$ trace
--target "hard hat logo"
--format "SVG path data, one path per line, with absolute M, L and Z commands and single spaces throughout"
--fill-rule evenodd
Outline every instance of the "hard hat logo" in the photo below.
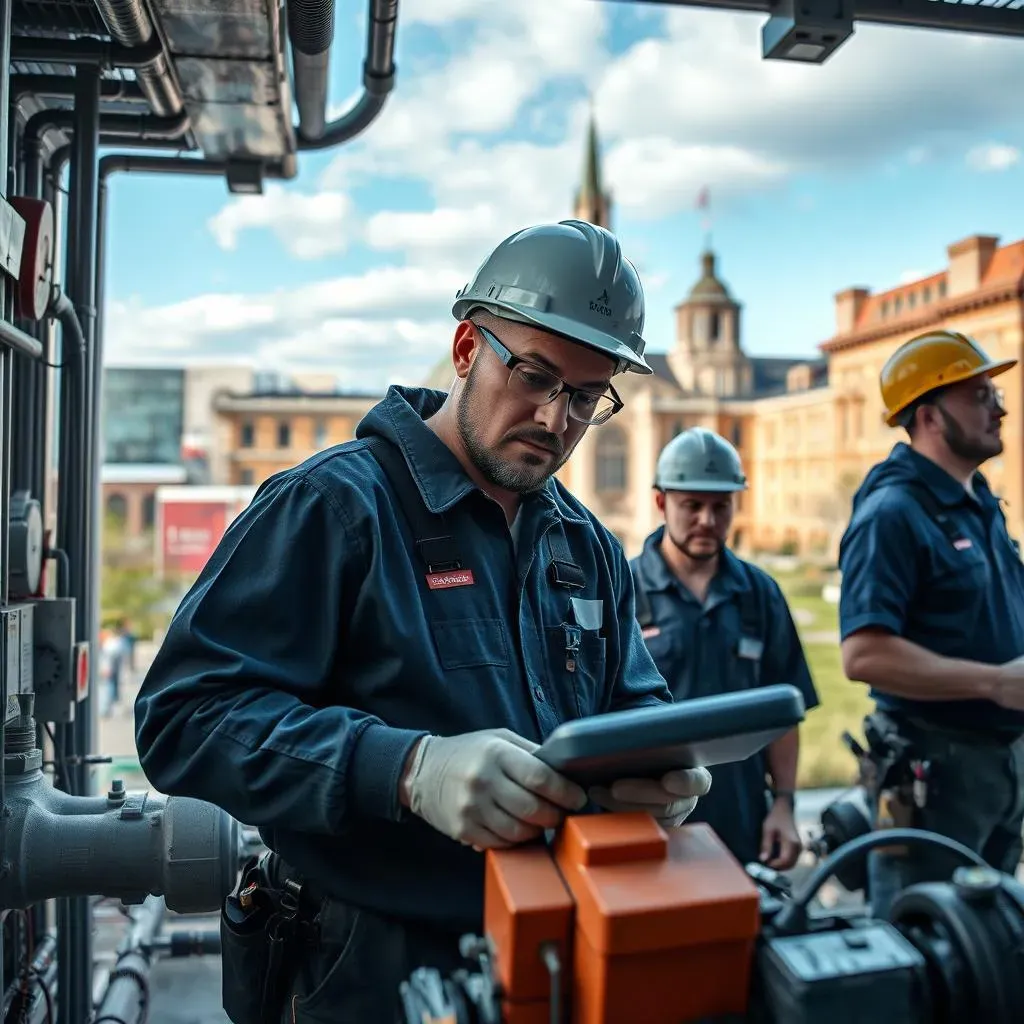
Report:
M 498 244 L 480 265 L 471 281 L 457 295 L 452 311 L 456 318 L 463 321 L 473 309 L 482 307 L 499 316 L 522 322 L 604 354 L 614 361 L 616 372 L 653 373 L 643 356 L 646 345 L 644 337 L 645 306 L 642 284 L 634 266 L 623 254 L 617 237 L 605 228 L 578 219 L 542 225 L 521 229 Z
M 608 304 L 610 299 L 606 288 L 597 299 L 591 301 L 589 305 L 591 311 L 607 317 L 611 317 L 612 311 Z

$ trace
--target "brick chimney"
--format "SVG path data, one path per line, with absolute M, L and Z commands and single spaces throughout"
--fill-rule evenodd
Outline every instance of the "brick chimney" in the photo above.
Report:
M 861 287 L 854 287 L 835 294 L 836 330 L 839 335 L 850 333 L 854 330 L 861 311 L 870 294 L 869 289 Z
M 999 236 L 974 235 L 951 245 L 947 248 L 949 267 L 947 278 L 947 296 L 957 296 L 971 293 L 979 289 L 999 243 Z

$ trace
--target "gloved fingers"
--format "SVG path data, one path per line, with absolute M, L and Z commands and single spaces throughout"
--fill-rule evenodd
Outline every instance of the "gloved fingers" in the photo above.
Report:
M 529 753 L 510 744 L 499 749 L 498 766 L 507 777 L 523 789 L 565 810 L 578 811 L 585 806 L 587 799 L 585 791 L 556 772 L 543 762 Z
M 500 728 L 493 731 L 493 735 L 517 746 L 531 754 L 539 748 L 539 744 L 524 737 L 506 728 Z
M 507 775 L 498 775 L 490 788 L 489 795 L 499 809 L 515 820 L 544 829 L 557 827 L 565 817 L 565 809 L 555 804 L 518 784 L 515 780 Z
M 661 814 L 655 815 L 661 823 L 668 826 L 677 826 L 682 824 L 692 813 L 697 806 L 698 798 L 695 796 L 677 800 L 666 807 Z
M 481 829 L 495 837 L 506 846 L 515 845 L 537 838 L 543 831 L 543 827 L 525 821 L 503 809 L 493 798 L 480 808 L 476 816 L 478 820 L 475 824 L 477 828 Z
M 688 796 L 693 794 L 679 794 L 670 792 L 657 780 L 625 778 L 614 781 L 611 786 L 611 794 L 617 801 L 635 804 L 664 807 L 673 801 L 677 796 L 683 795 Z
M 602 786 L 594 786 L 589 789 L 588 794 L 591 800 L 606 811 L 623 813 L 640 811 L 651 813 L 653 808 L 651 804 L 637 804 L 617 799 L 610 788 Z
M 691 769 L 683 769 L 667 772 L 660 780 L 661 784 L 665 790 L 674 796 L 681 797 L 701 797 L 707 795 L 711 788 L 712 782 L 712 774 L 705 768 L 700 767 Z

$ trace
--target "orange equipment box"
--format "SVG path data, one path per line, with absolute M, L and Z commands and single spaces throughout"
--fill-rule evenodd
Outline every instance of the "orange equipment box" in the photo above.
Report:
M 542 957 L 545 942 L 558 953 L 562 999 L 571 1003 L 571 1024 L 615 1024 L 634 1021 L 646 1024 L 670 1024 L 747 1011 L 754 948 L 760 925 L 759 895 L 752 880 L 708 825 L 696 824 L 665 830 L 647 814 L 578 815 L 565 821 L 552 852 L 543 846 L 488 852 L 485 898 L 485 927 L 493 950 L 506 1024 L 546 1024 L 550 1010 L 551 977 Z

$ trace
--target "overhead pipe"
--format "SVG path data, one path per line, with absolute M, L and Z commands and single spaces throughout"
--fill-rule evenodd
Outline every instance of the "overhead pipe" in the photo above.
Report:
M 122 45 L 134 49 L 147 46 L 153 41 L 160 42 L 143 0 L 93 0 L 113 39 Z M 154 113 L 162 117 L 172 117 L 181 113 L 184 107 L 181 91 L 169 66 L 161 43 L 160 52 L 136 69 L 136 78 Z
M 331 44 L 334 37 L 335 0 L 290 0 L 287 4 L 287 21 L 292 50 L 295 103 L 298 111 L 297 131 L 303 138 L 316 139 L 323 135 L 326 125 L 326 108 Z
M 119 113 L 115 114 L 101 114 L 99 119 L 100 135 L 111 138 L 173 141 L 182 137 L 190 129 L 190 121 L 186 112 L 174 117 L 159 117 L 148 115 Z M 58 129 L 73 132 L 78 121 L 75 110 L 57 109 L 46 109 L 33 115 L 25 122 L 24 135 L 26 147 L 37 145 L 47 130 Z
M 381 112 L 395 83 L 394 50 L 399 0 L 370 0 L 369 5 L 366 56 L 363 67 L 363 93 L 347 112 L 324 126 L 328 81 L 329 48 L 333 37 L 334 0 L 304 0 L 296 5 L 289 3 L 289 25 L 299 122 L 297 129 L 298 148 L 303 151 L 327 149 L 351 140 L 369 126 Z M 309 121 L 309 108 L 315 105 L 316 110 L 325 112 Z M 315 52 L 302 52 L 300 46 Z
M 81 37 L 73 39 L 57 39 L 46 37 L 19 37 L 11 42 L 11 61 L 41 64 L 63 64 L 77 66 L 94 66 L 102 68 L 129 68 L 137 70 L 153 63 L 157 57 L 163 55 L 163 48 L 159 38 L 155 37 L 142 47 L 134 48 L 89 37 Z
M 61 98 L 74 96 L 74 75 L 40 74 L 19 74 L 11 76 L 11 102 L 16 105 L 29 96 L 42 96 L 50 98 Z M 105 101 L 115 101 L 132 102 L 146 99 L 137 82 L 115 79 L 103 79 L 101 83 L 101 99 Z

